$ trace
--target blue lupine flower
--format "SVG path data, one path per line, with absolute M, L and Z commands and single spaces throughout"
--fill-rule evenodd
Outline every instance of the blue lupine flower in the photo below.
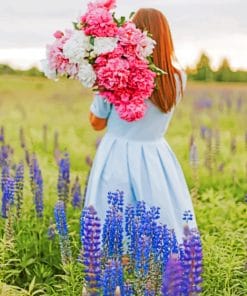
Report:
M 183 251 L 181 254 L 181 260 L 184 272 L 183 281 L 183 295 L 188 296 L 192 294 L 196 296 L 196 293 L 200 293 L 202 289 L 200 285 L 202 281 L 202 276 L 201 278 L 202 270 L 202 245 L 199 232 L 197 229 L 190 229 L 188 225 L 185 225 L 184 228 Z
M 171 229 L 171 252 L 174 253 L 178 254 L 179 252 L 179 247 L 176 235 L 174 229 Z
M 74 184 L 72 188 L 72 200 L 71 202 L 73 207 L 76 208 L 76 207 L 80 208 L 82 204 L 81 185 L 80 187 L 80 184 L 79 179 L 77 176 Z
M 24 166 L 23 162 L 21 162 L 17 165 L 16 169 L 15 180 L 15 185 L 16 203 L 17 213 L 17 217 L 20 218 L 21 214 L 21 210 L 23 202 L 23 196 L 24 178 Z
M 4 191 L 4 190 L 7 180 L 8 179 L 10 174 L 9 170 L 9 166 L 6 164 L 4 165 L 3 165 L 2 169 L 1 184 L 1 189 L 3 193 Z
M 117 260 L 109 260 L 106 265 L 102 278 L 102 287 L 103 295 L 106 296 L 113 296 L 116 290 L 118 286 L 122 295 L 126 295 L 124 293 L 123 274 L 123 270 L 121 262 Z
M 68 230 L 66 216 L 65 210 L 65 206 L 63 201 L 58 201 L 55 206 L 54 213 L 56 223 L 56 227 L 60 236 L 68 236 Z
M 186 221 L 187 224 L 188 222 L 193 220 L 193 215 L 190 210 L 186 210 L 185 212 L 184 210 L 183 217 L 182 219 Z
M 42 175 L 37 159 L 35 155 L 33 155 L 30 165 L 30 174 L 31 186 L 31 190 L 33 194 L 36 212 L 37 216 L 39 217 L 43 217 L 43 180 Z
M 138 277 L 142 278 L 147 275 L 149 270 L 150 264 L 150 258 L 152 245 L 151 244 L 151 239 L 150 237 L 145 235 L 146 234 L 140 234 L 140 235 L 137 239 L 137 244 L 135 254 L 135 271 Z
M 183 274 L 183 269 L 180 261 L 177 255 L 178 254 L 171 254 L 168 260 L 167 264 L 166 269 L 163 275 L 162 287 L 161 291 L 163 296 L 179 296 L 184 294 L 182 294 L 183 288 L 182 290 Z
M 4 218 L 8 218 L 8 212 L 10 208 L 10 206 L 14 204 L 14 187 L 15 187 L 13 178 L 9 177 L 5 180 L 5 182 L 4 189 L 2 199 L 2 217 Z
M 69 199 L 69 195 L 70 177 L 70 162 L 68 153 L 64 153 L 64 158 L 60 159 L 59 164 L 59 173 L 57 187 L 59 200 L 61 200 L 67 203 Z
M 100 241 L 101 229 L 100 219 L 98 218 L 97 213 L 91 205 L 90 207 L 84 208 L 82 212 L 81 221 L 81 231 L 80 229 L 82 247 L 81 256 L 79 259 L 83 264 L 85 268 L 85 278 L 87 289 L 90 295 L 95 296 L 100 295 L 101 281 L 101 251 L 100 247 L 101 243 Z
M 107 211 L 105 221 L 103 228 L 103 236 L 102 241 L 103 245 L 104 255 L 107 259 L 113 258 L 121 260 L 120 259 L 123 253 L 123 230 L 124 232 L 123 225 L 123 192 L 118 191 L 113 193 L 111 192 L 108 193 L 108 200 L 109 208 Z
M 54 211 L 54 215 L 56 224 L 56 228 L 59 234 L 60 247 L 62 262 L 65 265 L 71 262 L 71 256 L 72 258 L 70 244 L 68 233 L 68 229 L 66 216 L 65 209 L 65 205 L 63 201 L 58 201 L 55 206 Z
M 169 258 L 170 252 L 171 254 L 172 245 L 172 241 L 171 232 L 168 228 L 167 225 L 162 225 L 162 250 L 161 255 L 162 269 L 162 273 L 165 269 Z

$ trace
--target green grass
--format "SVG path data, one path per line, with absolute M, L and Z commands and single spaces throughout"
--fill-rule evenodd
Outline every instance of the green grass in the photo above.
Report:
M 15 226 L 15 234 L 12 247 L 7 252 L 3 240 L 0 243 L 0 295 L 81 295 L 82 279 L 81 266 L 75 262 L 65 270 L 61 265 L 58 238 L 50 242 L 47 237 L 47 228 L 53 215 L 53 209 L 56 199 L 57 166 L 53 156 L 54 134 L 57 130 L 59 137 L 59 144 L 62 150 L 68 150 L 71 159 L 72 181 L 78 174 L 83 188 L 88 171 L 85 159 L 86 155 L 94 156 L 96 138 L 103 134 L 92 131 L 88 121 L 88 112 L 92 97 L 89 91 L 84 90 L 77 81 L 62 80 L 56 83 L 40 78 L 32 78 L 9 76 L 0 76 L 0 124 L 5 127 L 6 142 L 14 148 L 14 163 L 19 161 L 25 157 L 19 141 L 20 127 L 23 129 L 29 151 L 36 153 L 41 166 L 44 179 L 45 214 L 42 220 L 35 218 L 27 167 L 26 172 L 24 203 L 22 219 Z M 247 296 L 247 259 L 246 255 L 247 239 L 247 204 L 244 200 L 247 193 L 247 161 L 246 157 L 247 147 L 245 142 L 247 103 L 247 86 L 235 84 L 221 84 L 189 83 L 185 96 L 178 106 L 167 133 L 166 138 L 182 166 L 186 179 L 191 190 L 198 226 L 202 236 L 204 259 L 203 287 L 205 296 Z M 75 259 L 79 251 L 79 224 L 80 210 L 74 210 L 69 206 L 68 213 L 69 227 L 73 256 Z M 212 143 L 212 151 L 208 152 L 206 141 L 201 138 L 199 128 L 204 125 L 220 132 L 220 140 L 219 153 L 216 148 L 214 139 Z M 198 182 L 189 162 L 189 141 L 193 134 L 198 148 L 199 157 Z M 199 98 L 210 98 L 214 104 L 209 110 L 195 110 L 194 105 Z M 4 236 L 5 220 L 0 218 L 0 239 Z M 212 167 L 211 172 L 204 164 L 205 156 L 209 159 Z M 231 139 L 236 137 L 236 151 L 231 150 Z M 47 125 L 47 144 L 44 143 L 44 125 Z M 242 96 L 242 107 L 237 111 L 237 100 Z M 232 102 L 232 106 L 228 111 L 226 101 L 228 97 Z M 219 172 L 218 167 L 224 163 L 224 170 Z

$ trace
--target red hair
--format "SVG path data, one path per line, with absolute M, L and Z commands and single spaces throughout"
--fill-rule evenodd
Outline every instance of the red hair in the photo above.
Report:
M 152 37 L 157 43 L 154 50 L 153 56 L 153 60 L 155 65 L 163 70 L 168 73 L 157 77 L 157 88 L 150 99 L 162 112 L 166 113 L 170 111 L 172 107 L 176 104 L 176 81 L 174 75 L 176 72 L 178 75 L 180 80 L 181 90 L 181 94 L 183 95 L 182 81 L 181 72 L 172 65 L 172 61 L 176 59 L 172 37 L 168 22 L 165 16 L 159 10 L 146 8 L 142 8 L 137 11 L 134 16 L 132 20 L 135 23 L 137 27 L 143 31 L 146 30 L 151 33 Z

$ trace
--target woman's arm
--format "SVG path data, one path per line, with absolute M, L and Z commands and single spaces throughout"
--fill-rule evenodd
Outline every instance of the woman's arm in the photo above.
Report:
M 107 125 L 107 119 L 103 118 L 96 117 L 92 112 L 90 112 L 89 117 L 90 122 L 92 127 L 93 127 L 94 130 L 99 131 L 103 130 Z

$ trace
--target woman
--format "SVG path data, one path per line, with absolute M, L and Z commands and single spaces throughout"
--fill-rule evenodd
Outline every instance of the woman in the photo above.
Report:
M 101 142 L 96 155 L 89 179 L 85 202 L 86 206 L 93 205 L 97 211 L 100 218 L 104 219 L 107 207 L 107 193 L 110 191 L 114 192 L 118 190 L 124 191 L 125 204 L 134 203 L 140 200 L 145 201 L 148 206 L 159 206 L 161 210 L 161 222 L 167 224 L 168 228 L 174 228 L 178 241 L 182 242 L 184 222 L 182 218 L 184 212 L 189 210 L 193 216 L 190 226 L 197 227 L 192 201 L 189 192 L 182 170 L 173 152 L 164 138 L 164 134 L 167 129 L 176 105 L 182 97 L 186 82 L 186 74 L 174 66 L 175 56 L 172 38 L 167 20 L 161 12 L 155 9 L 141 9 L 134 15 L 133 22 L 142 30 L 147 30 L 152 34 L 152 38 L 157 42 L 153 58 L 156 65 L 169 74 L 158 77 L 158 88 L 147 102 L 148 108 L 144 117 L 140 120 L 129 123 L 120 119 L 113 106 L 96 94 L 90 109 L 90 122 L 95 130 L 101 130 L 107 127 L 107 131 Z

